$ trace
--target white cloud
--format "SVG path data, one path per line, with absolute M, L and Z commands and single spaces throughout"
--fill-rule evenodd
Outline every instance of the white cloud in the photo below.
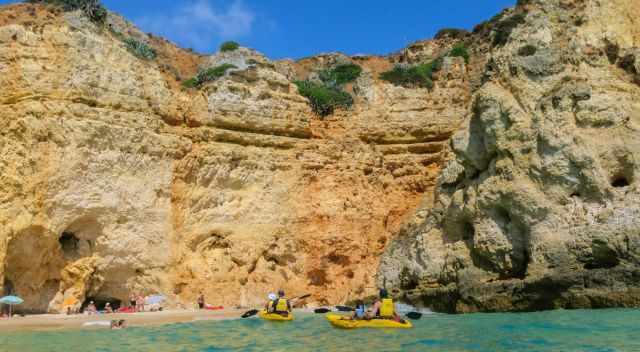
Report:
M 227 7 L 216 7 L 211 0 L 192 0 L 188 1 L 181 1 L 181 6 L 171 10 L 171 13 L 153 14 L 133 20 L 142 30 L 166 37 L 185 47 L 190 47 L 200 51 L 212 51 L 221 40 L 234 39 L 249 35 L 251 33 L 255 18 L 254 12 L 244 6 L 241 0 L 235 0 Z

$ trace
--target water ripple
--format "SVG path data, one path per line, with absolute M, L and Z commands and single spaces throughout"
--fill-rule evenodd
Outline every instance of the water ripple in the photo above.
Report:
M 422 351 L 471 351 L 475 352 L 518 351 L 576 351 L 599 352 L 640 351 L 639 326 L 640 310 L 606 310 L 592 311 L 584 310 L 513 314 L 480 314 L 453 316 L 449 315 L 431 314 L 416 322 L 413 330 L 361 330 L 347 331 L 333 329 L 321 316 L 303 313 L 295 323 L 271 323 L 256 319 L 217 321 L 208 321 L 152 327 L 133 327 L 120 331 L 96 330 L 58 332 L 44 332 L 0 333 L 0 350 L 22 352 L 61 351 L 65 352 L 96 351 L 104 352 L 127 351 L 187 352 L 198 351 L 342 351 L 372 352 L 377 351 L 401 352 Z

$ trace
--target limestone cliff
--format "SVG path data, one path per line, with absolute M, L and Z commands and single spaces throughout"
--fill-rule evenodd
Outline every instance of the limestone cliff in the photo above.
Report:
M 0 277 L 4 290 L 25 297 L 24 311 L 60 311 L 70 302 L 126 300 L 130 292 L 167 294 L 170 305 L 191 305 L 201 290 L 212 304 L 249 306 L 262 303 L 266 294 L 281 286 L 291 295 L 311 293 L 310 304 L 340 303 L 374 294 L 379 286 L 389 287 L 399 298 L 444 311 L 459 312 L 640 305 L 640 246 L 638 164 L 640 149 L 640 6 L 635 0 L 519 0 L 519 5 L 478 26 L 473 33 L 447 31 L 386 57 L 328 54 L 295 61 L 273 61 L 248 48 L 206 56 L 182 49 L 163 39 L 146 34 L 112 12 L 102 26 L 92 23 L 85 15 L 38 4 L 17 4 L 0 7 L 0 177 Z M 359 78 L 343 87 L 354 99 L 354 105 L 322 118 L 313 113 L 294 81 L 317 78 L 321 71 L 347 62 L 363 68 Z M 443 57 L 430 89 L 398 87 L 379 78 L 397 64 L 419 64 Z M 218 78 L 187 89 L 182 83 L 203 70 L 233 64 Z M 447 54 L 461 41 L 469 48 L 469 61 Z M 143 44 L 141 55 L 127 46 L 130 39 Z
M 205 57 L 179 48 L 162 39 L 144 34 L 115 14 L 110 14 L 105 26 L 96 26 L 79 12 L 66 12 L 39 4 L 17 4 L 0 7 L 0 167 L 0 278 L 5 290 L 24 297 L 23 311 L 60 311 L 70 302 L 127 300 L 130 292 L 167 294 L 171 305 L 191 305 L 201 290 L 212 304 L 247 305 L 262 303 L 266 294 L 281 286 L 291 295 L 313 293 L 309 303 L 335 303 L 375 293 L 376 268 L 384 248 L 424 199 L 431 199 L 448 140 L 467 114 L 472 93 L 464 60 L 448 57 L 433 90 L 401 88 L 377 79 L 380 72 L 389 68 L 403 56 L 350 58 L 336 53 L 298 61 L 272 62 L 249 48 Z M 355 62 L 364 69 L 360 78 L 348 87 L 356 102 L 352 109 L 339 111 L 323 120 L 314 115 L 292 81 L 305 78 L 338 62 Z M 237 66 L 226 75 L 197 89 L 183 88 L 179 82 L 221 62 Z M 143 61 L 128 50 L 122 39 L 130 37 L 154 48 L 157 58 Z M 454 41 L 446 39 L 426 43 L 434 57 L 448 49 Z
M 476 44 L 487 49 L 487 63 L 479 88 L 473 93 L 472 106 L 463 128 L 453 136 L 450 144 L 451 158 L 439 177 L 435 200 L 417 212 L 386 251 L 381 263 L 379 283 L 395 288 L 395 293 L 408 300 L 444 311 L 459 312 L 579 308 L 640 305 L 640 190 L 638 181 L 640 157 L 640 2 L 632 0 L 529 0 L 495 18 L 493 23 L 478 27 Z

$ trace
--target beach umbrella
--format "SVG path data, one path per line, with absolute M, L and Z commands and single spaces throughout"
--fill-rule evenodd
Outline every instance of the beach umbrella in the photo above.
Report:
M 25 301 L 24 300 L 16 296 L 7 296 L 0 298 L 0 304 L 5 304 L 9 305 L 10 308 L 9 313 L 9 317 L 11 317 L 12 313 L 12 306 L 21 304 Z
M 166 296 L 162 295 L 153 295 L 145 298 L 145 304 L 148 305 L 160 304 L 161 303 L 165 300 L 166 300 Z

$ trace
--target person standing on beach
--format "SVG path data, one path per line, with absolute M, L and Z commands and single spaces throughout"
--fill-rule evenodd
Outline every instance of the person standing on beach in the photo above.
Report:
M 129 296 L 129 299 L 130 307 L 133 308 L 134 313 L 136 310 L 137 312 L 136 307 L 136 296 L 134 292 L 131 292 Z
M 197 302 L 199 309 L 204 309 L 205 307 L 205 298 L 203 293 L 201 292 L 200 291 L 198 298 L 197 297 Z
M 136 312 L 143 312 L 144 310 L 144 297 L 141 295 L 143 294 L 138 294 L 137 298 L 136 299 Z

